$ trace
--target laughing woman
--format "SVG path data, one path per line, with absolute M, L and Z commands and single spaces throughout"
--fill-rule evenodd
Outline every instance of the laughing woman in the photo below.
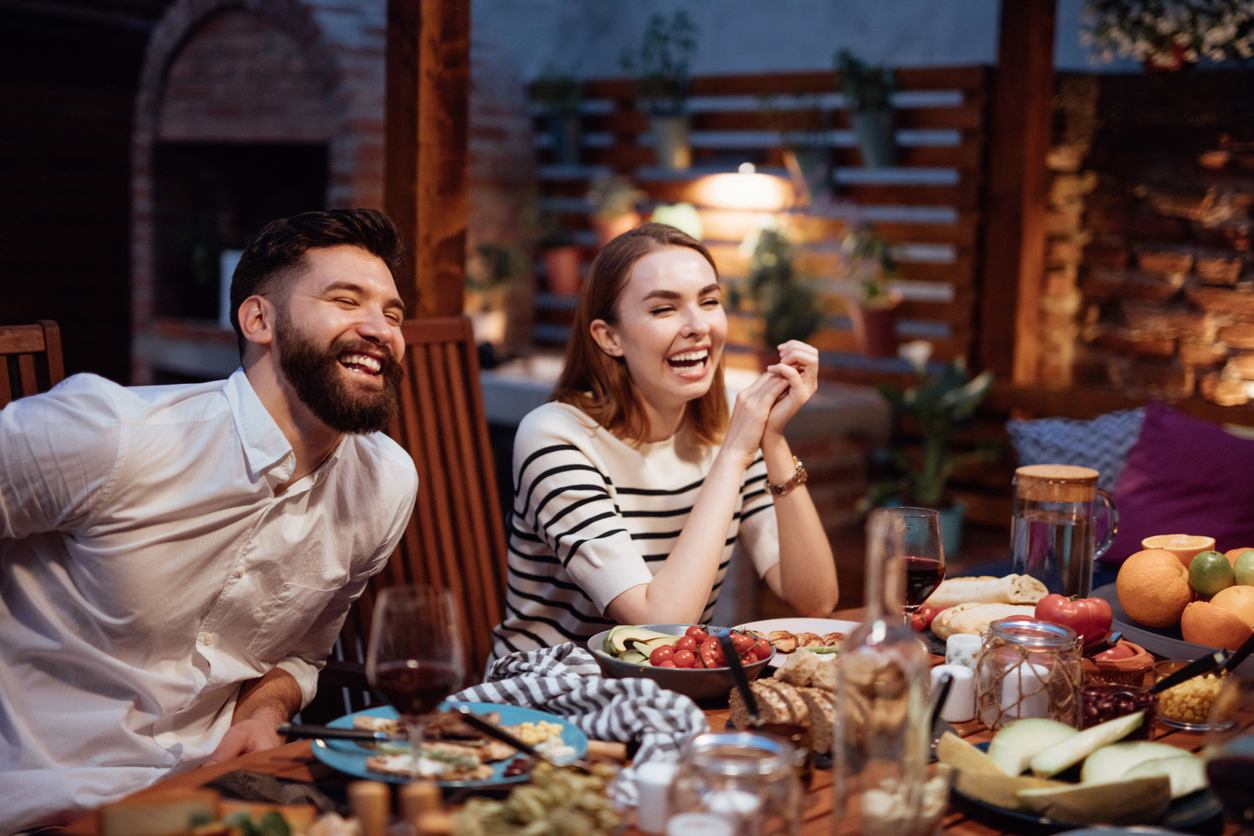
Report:
M 729 417 L 722 370 L 727 324 L 714 262 L 703 244 L 671 227 L 650 222 L 615 239 L 596 257 L 580 297 L 563 370 L 550 402 L 526 415 L 519 428 L 514 447 L 514 494 L 505 620 L 494 631 L 494 656 L 586 639 L 612 624 L 697 623 L 709 620 L 734 546 L 738 541 L 768 586 L 803 615 L 825 617 L 834 609 L 839 592 L 832 552 L 804 483 L 804 471 L 784 440 L 783 428 L 817 389 L 818 353 L 798 340 L 780 345 L 781 358 L 739 395 Z

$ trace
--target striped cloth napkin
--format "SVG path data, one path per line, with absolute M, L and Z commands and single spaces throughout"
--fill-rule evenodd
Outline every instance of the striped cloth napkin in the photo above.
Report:
M 553 647 L 511 654 L 496 661 L 489 669 L 486 682 L 451 695 L 448 700 L 516 705 L 550 712 L 577 726 L 591 739 L 625 742 L 638 741 L 640 746 L 632 762 L 635 767 L 651 760 L 677 760 L 686 740 L 710 729 L 704 714 L 690 698 L 660 687 L 655 681 L 643 678 L 608 679 L 603 677 L 592 654 L 570 642 Z M 633 769 L 628 768 L 614 784 L 615 801 L 632 805 L 637 800 Z

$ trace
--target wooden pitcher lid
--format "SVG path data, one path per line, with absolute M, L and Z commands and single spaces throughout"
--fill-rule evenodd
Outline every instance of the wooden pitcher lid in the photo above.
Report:
M 1059 502 L 1087 502 L 1096 499 L 1098 471 L 1090 468 L 1066 465 L 1047 465 L 1020 466 L 1015 472 L 1017 492 L 1021 498 L 1034 501 Z

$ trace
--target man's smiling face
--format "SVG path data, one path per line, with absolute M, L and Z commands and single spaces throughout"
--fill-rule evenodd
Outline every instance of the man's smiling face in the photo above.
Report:
M 362 249 L 351 246 L 309 249 L 302 261 L 303 271 L 281 300 L 276 300 L 276 342 L 282 372 L 300 399 L 318 419 L 335 431 L 360 434 L 384 429 L 396 409 L 405 347 L 400 327 L 404 311 L 389 269 L 381 259 Z

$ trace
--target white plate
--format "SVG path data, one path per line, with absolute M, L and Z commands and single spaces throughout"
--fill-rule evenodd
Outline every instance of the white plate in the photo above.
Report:
M 832 632 L 851 634 L 861 623 L 842 620 L 797 617 L 770 619 L 742 624 L 733 629 L 752 630 L 763 633 L 774 631 L 785 631 L 793 633 L 809 632 L 821 635 Z M 768 665 L 772 667 L 780 667 L 786 662 L 789 654 L 777 652 Z

